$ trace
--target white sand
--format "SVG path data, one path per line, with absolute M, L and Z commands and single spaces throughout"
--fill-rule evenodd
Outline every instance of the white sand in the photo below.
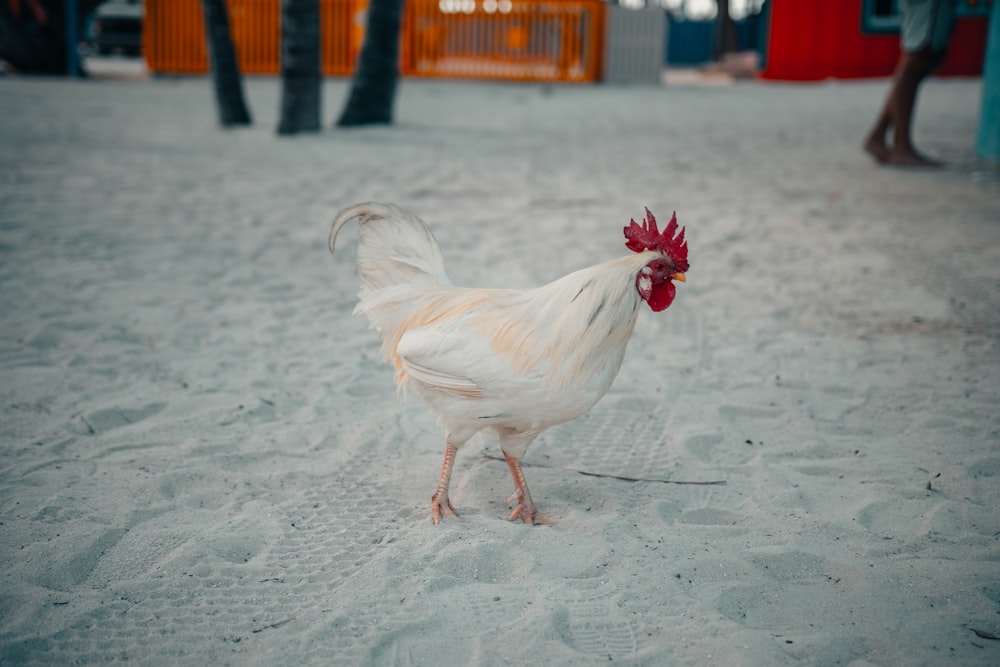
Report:
M 73 81 L 0 78 L 0 663 L 503 665 L 621 663 L 647 665 L 997 665 L 1000 630 L 1000 176 L 972 154 L 981 89 L 978 81 L 933 81 L 921 92 L 916 143 L 952 165 L 938 172 L 876 168 L 857 147 L 886 90 L 887 82 L 646 88 L 557 87 L 404 81 L 398 97 L 398 126 L 276 139 L 277 81 L 267 78 L 247 82 L 256 126 L 231 133 L 216 128 L 208 80 L 119 78 Z M 475 286 L 531 286 L 626 252 L 620 228 L 646 204 L 665 221 L 674 208 L 688 229 L 692 269 L 668 312 L 642 314 L 617 382 L 602 402 L 583 418 L 549 431 L 528 451 L 526 473 L 538 507 L 560 519 L 554 528 L 506 522 L 511 482 L 494 442 L 478 438 L 459 454 L 452 496 L 465 521 L 431 525 L 428 507 L 443 453 L 442 433 L 418 400 L 398 400 L 374 334 L 351 313 L 357 288 L 352 228 L 336 257 L 326 252 L 328 225 L 337 208 L 368 199 L 394 201 L 415 211 L 436 229 L 453 279 Z M 345 81 L 326 81 L 324 117 L 332 119 L 345 98 Z M 687 486 L 579 475 L 572 471 L 726 484 Z

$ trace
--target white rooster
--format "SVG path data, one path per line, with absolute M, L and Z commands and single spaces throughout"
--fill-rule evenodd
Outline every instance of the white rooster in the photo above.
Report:
M 637 253 L 574 272 L 542 287 L 525 290 L 454 287 L 446 274 L 440 248 L 428 226 L 413 214 L 389 203 L 363 203 L 339 211 L 332 226 L 328 246 L 333 253 L 338 232 L 351 219 L 359 220 L 358 272 L 363 282 L 355 313 L 363 313 L 383 340 L 383 355 L 394 364 L 397 386 L 412 388 L 427 404 L 446 431 L 446 451 L 439 481 L 431 500 L 431 515 L 436 525 L 444 514 L 458 518 L 449 496 L 449 483 L 457 450 L 483 428 L 495 431 L 516 487 L 510 502 L 517 503 L 509 517 L 531 524 L 554 523 L 549 515 L 537 513 L 519 463 L 529 445 L 544 430 L 582 415 L 606 393 L 618 372 L 642 301 L 657 312 L 669 307 L 675 296 L 674 280 L 684 282 L 688 264 L 684 228 L 677 233 L 676 215 L 661 234 L 649 209 L 641 226 L 633 220 L 625 230 L 627 248 Z

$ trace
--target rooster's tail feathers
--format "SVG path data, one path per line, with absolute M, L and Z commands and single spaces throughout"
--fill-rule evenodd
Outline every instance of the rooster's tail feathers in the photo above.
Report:
M 356 218 L 359 222 L 358 272 L 369 292 L 403 284 L 450 284 L 437 241 L 425 223 L 416 216 L 395 205 L 370 202 L 360 204 L 341 210 L 333 222 L 329 238 L 329 250 L 334 252 L 336 236 L 345 223 Z

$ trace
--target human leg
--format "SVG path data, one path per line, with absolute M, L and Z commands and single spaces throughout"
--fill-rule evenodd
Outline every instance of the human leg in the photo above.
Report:
M 902 56 L 894 74 L 893 82 L 879 115 L 863 142 L 863 148 L 879 163 L 906 166 L 926 166 L 938 163 L 920 154 L 913 145 L 911 128 L 919 85 L 944 59 L 953 22 L 953 7 L 950 0 L 901 0 L 902 15 L 901 36 Z M 893 137 L 891 145 L 886 139 L 891 129 Z
M 893 135 L 893 141 L 884 162 L 900 166 L 933 166 L 939 163 L 919 153 L 914 146 L 912 140 L 912 122 L 920 85 L 940 60 L 940 55 L 931 51 L 929 46 L 920 51 L 904 54 L 893 88 L 887 103 L 889 117 Z

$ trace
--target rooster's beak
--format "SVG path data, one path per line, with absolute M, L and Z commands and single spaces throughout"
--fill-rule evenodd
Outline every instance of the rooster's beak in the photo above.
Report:
M 676 280 L 680 282 L 686 282 L 686 277 L 684 273 L 675 273 L 670 276 L 671 279 Z

